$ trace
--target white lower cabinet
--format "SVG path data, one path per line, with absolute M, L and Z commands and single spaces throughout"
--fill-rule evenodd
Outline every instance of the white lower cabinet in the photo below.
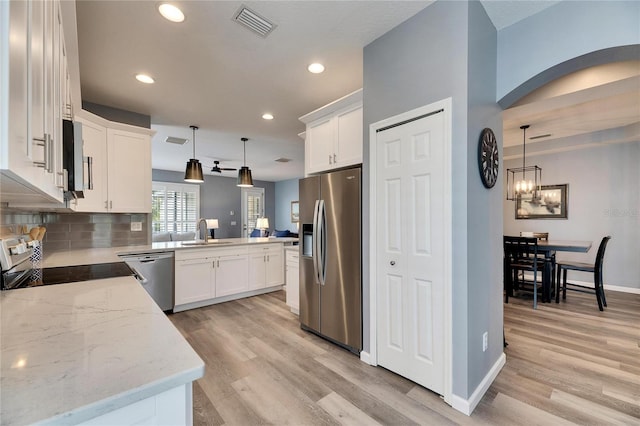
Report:
M 180 305 L 210 299 L 214 297 L 214 271 L 213 266 L 214 258 L 205 256 L 205 253 L 197 253 L 195 258 L 186 258 L 182 260 L 178 260 L 178 253 L 176 253 L 175 268 L 175 305 Z M 184 253 L 188 256 L 190 254 Z
M 194 308 L 275 290 L 277 286 L 284 284 L 284 256 L 282 243 L 272 243 L 254 246 L 218 247 L 214 248 L 204 247 L 189 249 L 175 250 L 175 292 L 174 313 Z
M 271 287 L 284 284 L 284 275 L 283 248 L 282 244 L 266 244 L 249 248 L 249 289 L 257 289 Z
M 192 425 L 192 393 L 191 388 L 192 384 L 189 383 L 169 390 L 99 416 L 80 424 L 84 426 L 113 425 Z
M 299 252 L 296 245 L 296 250 L 285 250 L 286 254 L 286 303 L 294 314 L 299 314 Z
M 242 252 L 221 256 L 216 259 L 215 276 L 215 297 L 220 297 L 240 293 L 247 291 L 249 287 L 247 253 L 245 248 L 241 248 Z

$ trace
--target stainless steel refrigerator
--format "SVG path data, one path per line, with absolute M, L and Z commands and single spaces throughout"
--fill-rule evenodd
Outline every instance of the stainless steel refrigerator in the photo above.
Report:
M 300 320 L 302 328 L 320 335 L 356 353 L 362 350 L 361 221 L 361 167 L 306 178 L 299 181 L 300 237 Z

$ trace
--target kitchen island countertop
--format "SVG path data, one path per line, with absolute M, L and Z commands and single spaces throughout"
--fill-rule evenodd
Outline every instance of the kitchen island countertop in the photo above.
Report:
M 74 424 L 90 419 L 203 377 L 205 364 L 133 277 L 125 277 L 13 290 L 0 293 L 2 346 L 1 351 L 1 396 L 0 417 L 3 425 L 30 424 L 36 422 Z
M 215 239 L 213 243 L 205 245 L 194 245 L 187 241 L 161 242 L 155 242 L 151 244 L 132 246 L 125 246 L 106 248 L 95 248 L 68 250 L 63 250 L 48 252 L 46 246 L 46 241 L 44 247 L 44 256 L 43 267 L 56 267 L 115 262 L 123 261 L 117 256 L 120 255 L 173 251 L 185 249 L 208 249 L 222 247 L 229 247 L 243 245 L 249 245 L 273 243 L 292 244 L 299 240 L 296 238 L 231 238 L 227 239 Z

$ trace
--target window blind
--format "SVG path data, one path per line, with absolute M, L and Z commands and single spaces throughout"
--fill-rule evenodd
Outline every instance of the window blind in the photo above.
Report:
M 152 229 L 153 233 L 167 232 L 175 232 L 179 233 L 192 231 L 196 231 L 196 223 L 199 211 L 199 197 L 200 189 L 199 185 L 187 184 L 181 184 L 165 182 L 153 182 L 152 189 Z

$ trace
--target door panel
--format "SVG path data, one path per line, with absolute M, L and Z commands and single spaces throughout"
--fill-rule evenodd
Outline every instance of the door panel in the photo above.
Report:
M 361 217 L 360 194 L 361 170 L 357 168 L 332 173 L 321 176 L 321 198 L 325 201 L 326 223 L 326 273 L 325 284 L 321 286 L 321 331 L 323 335 L 357 349 L 362 349 L 361 334 L 362 325 L 361 302 Z
M 376 225 L 378 235 L 384 236 L 377 248 L 378 304 L 378 363 L 442 395 L 444 388 L 444 351 L 443 316 L 445 265 L 444 248 L 444 139 L 444 115 L 440 113 L 377 133 L 377 165 L 376 185 L 378 189 L 377 205 L 378 217 Z
M 311 249 L 313 245 L 308 243 L 306 236 L 312 232 L 315 203 L 320 197 L 320 177 L 310 177 L 299 181 L 300 236 L 304 248 L 310 247 L 308 253 L 301 250 L 301 254 L 306 253 L 309 255 L 301 255 L 299 259 L 299 285 L 300 293 L 299 297 L 300 301 L 299 316 L 301 324 L 319 332 L 320 330 L 320 287 L 314 274 L 313 259 Z

